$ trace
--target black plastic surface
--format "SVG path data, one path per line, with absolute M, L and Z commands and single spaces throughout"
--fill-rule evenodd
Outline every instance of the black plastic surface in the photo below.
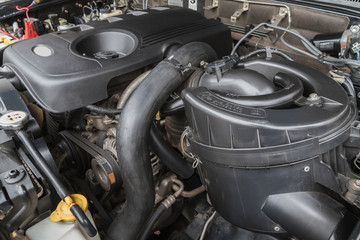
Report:
M 274 108 L 281 108 L 292 105 L 303 96 L 303 87 L 301 82 L 298 78 L 281 72 L 276 74 L 273 80 L 269 80 L 263 75 L 255 71 L 248 69 L 233 69 L 233 70 L 226 72 L 218 83 L 214 75 L 210 75 L 206 73 L 204 75 L 200 80 L 199 85 L 204 86 L 211 90 L 216 92 L 222 98 L 228 101 L 230 101 L 236 104 L 251 107 Z M 281 86 L 281 90 L 275 92 L 275 85 Z
M 265 204 L 262 209 L 266 215 L 276 222 L 283 228 L 293 235 L 305 240 L 326 240 L 330 239 L 335 240 L 345 239 L 349 236 L 354 225 L 357 222 L 356 218 L 348 214 L 346 208 L 341 204 L 336 201 L 325 194 L 312 192 L 298 192 L 294 193 L 280 194 L 269 196 Z M 339 226 L 341 221 L 347 221 L 344 217 L 352 219 L 347 223 L 348 227 L 347 231 L 343 230 L 340 236 L 334 236 L 330 238 L 333 234 L 335 229 Z
M 335 55 L 333 56 L 337 56 L 340 52 L 341 48 L 341 39 L 343 34 L 341 31 L 340 33 L 322 34 L 316 35 L 313 39 L 312 41 L 315 46 L 323 52 L 329 53 Z
M 275 75 L 281 73 L 290 75 L 289 78 L 296 77 L 301 80 L 301 85 L 297 85 L 298 88 L 304 87 L 303 96 L 304 100 L 312 93 L 316 93 L 320 98 L 320 104 L 302 103 L 283 109 L 266 109 L 237 104 L 203 87 L 182 91 L 189 124 L 193 130 L 194 138 L 198 144 L 215 147 L 220 151 L 228 149 L 252 153 L 252 151 L 264 148 L 269 152 L 281 146 L 284 150 L 289 149 L 294 150 L 299 143 L 314 149 L 319 153 L 327 151 L 337 145 L 337 141 L 328 141 L 329 139 L 338 137 L 349 129 L 356 116 L 354 102 L 349 99 L 343 88 L 329 77 L 311 68 L 290 61 L 274 61 L 256 60 L 245 63 L 245 69 L 252 69 L 261 73 L 269 79 L 273 79 Z M 270 156 L 256 157 L 250 162 L 246 162 L 244 166 L 260 166 L 277 165 L 290 162 L 284 154 L 275 157 L 272 161 Z M 304 148 L 297 154 L 291 154 L 294 161 L 304 159 Z M 271 94 L 276 95 L 287 89 L 281 89 Z M 216 162 L 228 161 L 224 159 L 220 159 Z M 315 142 L 319 142 L 319 147 L 315 146 Z M 265 96 L 249 96 L 253 98 Z M 241 163 L 237 162 L 235 166 Z M 267 148 L 272 146 L 275 148 Z
M 262 233 L 251 232 L 241 228 L 239 228 L 235 226 L 228 222 L 224 219 L 218 214 L 216 214 L 214 218 L 209 225 L 205 237 L 206 240 L 217 240 L 221 239 L 234 240 L 283 240 L 285 239 L 275 237 L 270 235 L 260 234 Z
M 239 104 L 233 101 L 233 96 L 220 91 L 214 92 L 202 87 L 184 90 L 182 94 L 188 123 L 191 130 L 189 137 L 191 152 L 197 156 L 202 162 L 199 169 L 211 201 L 220 215 L 233 224 L 247 230 L 275 234 L 286 234 L 287 230 L 282 228 L 274 217 L 270 218 L 263 212 L 262 208 L 271 195 L 299 192 L 313 192 L 326 193 L 321 185 L 342 195 L 336 174 L 336 169 L 332 169 L 330 162 L 338 163 L 337 155 L 343 153 L 337 148 L 349 138 L 350 128 L 357 115 L 354 100 L 349 97 L 341 86 L 329 77 L 313 69 L 294 62 L 279 60 L 253 60 L 245 63 L 243 67 L 259 72 L 270 81 L 276 76 L 282 75 L 283 84 L 277 90 L 269 94 L 280 105 L 292 99 L 291 104 L 283 104 L 281 109 L 272 107 L 264 108 L 253 106 L 252 102 Z M 331 236 L 340 218 L 334 217 L 332 223 L 325 228 L 322 236 Z M 321 209 L 332 208 L 326 201 L 318 205 L 320 210 L 314 209 L 311 214 L 323 217 Z M 297 226 L 302 220 L 286 216 L 284 222 Z M 266 95 L 242 96 L 239 90 L 236 99 L 249 98 L 255 99 L 262 98 Z M 319 96 L 318 100 L 312 101 L 307 98 L 313 92 Z M 306 202 L 300 198 L 295 204 L 307 206 Z M 216 81 L 209 86 L 216 90 Z M 251 86 L 262 88 L 262 83 Z M 279 208 L 287 206 L 281 204 Z M 294 91 L 288 90 L 294 87 Z M 310 230 L 316 232 L 316 228 Z
M 45 180 L 29 159 L 27 154 L 21 148 L 21 144 L 14 140 L 14 134 L 9 131 L 0 130 L 0 185 L 1 189 L 0 194 L 4 197 L 0 198 L 0 214 L 10 203 L 11 207 L 10 212 L 4 211 L 5 217 L 0 220 L 2 226 L 12 231 L 17 230 L 20 226 L 23 227 L 40 214 L 47 212 L 50 207 L 51 201 L 50 197 L 51 191 L 44 185 L 40 187 L 32 182 L 35 177 L 39 183 Z M 25 126 L 27 131 L 31 133 L 34 139 L 34 144 L 38 150 L 45 159 L 47 163 L 53 170 L 56 176 L 58 173 L 55 163 L 45 142 L 41 136 L 41 132 L 39 126 L 31 115 L 22 98 L 18 92 L 10 82 L 3 78 L 0 81 L 0 114 L 4 114 L 7 111 L 14 110 L 18 110 L 26 112 L 30 115 L 30 120 Z M 17 169 L 20 173 L 9 181 L 9 171 Z M 26 162 L 27 168 L 25 169 L 22 161 Z M 36 195 L 43 191 L 41 198 Z M 31 178 L 28 171 L 31 171 Z
M 29 221 L 35 212 L 38 202 L 37 192 L 28 173 L 26 172 L 24 167 L 14 151 L 10 148 L 6 148 L 2 146 L 0 153 L 0 215 L 4 216 L 0 220 L 0 227 L 3 227 L 11 231 L 18 229 L 24 222 Z M 16 170 L 17 174 L 10 174 Z
M 209 89 L 218 91 L 222 93 L 226 93 L 230 95 L 234 94 L 244 96 L 255 96 L 259 95 L 268 94 L 275 92 L 275 87 L 272 81 L 267 78 L 261 74 L 255 71 L 247 69 L 242 69 L 240 68 L 225 72 L 222 77 L 220 81 L 217 80 L 216 75 L 212 74 L 204 73 L 200 80 L 199 85 L 205 87 Z
M 183 44 L 194 41 L 204 41 L 214 48 L 219 57 L 229 53 L 231 49 L 231 38 L 229 29 L 218 21 L 213 19 L 206 19 L 195 11 L 175 8 L 165 10 L 149 10 L 140 14 L 136 12 L 126 14 L 116 18 L 111 18 L 111 23 L 107 20 L 77 27 L 71 30 L 49 34 L 17 43 L 6 49 L 4 53 L 3 62 L 15 72 L 37 102 L 48 111 L 57 113 L 82 107 L 107 98 L 107 86 L 110 80 L 114 78 L 157 62 L 162 60 L 169 46 L 176 44 Z M 97 58 L 95 54 L 109 55 L 109 51 L 113 53 L 120 52 L 126 57 L 115 57 L 111 59 Z M 36 55 L 33 50 L 38 47 L 47 48 L 48 57 Z
M 132 53 L 136 49 L 138 45 L 138 41 L 137 37 L 133 34 L 129 32 L 123 31 L 108 30 L 106 31 L 100 32 L 87 36 L 83 39 L 76 43 L 73 47 L 76 53 L 85 57 L 101 59 L 109 59 L 120 58 L 125 57 Z

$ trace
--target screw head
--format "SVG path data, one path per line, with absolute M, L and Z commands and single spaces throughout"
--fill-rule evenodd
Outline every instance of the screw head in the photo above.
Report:
M 200 64 L 201 67 L 206 67 L 208 63 L 204 61 L 201 61 Z
M 311 93 L 307 99 L 309 101 L 315 101 L 320 100 L 320 96 L 319 96 L 315 93 Z
M 357 34 L 360 30 L 360 26 L 358 25 L 354 25 L 350 27 L 350 31 L 355 34 L 356 32 Z
M 356 186 L 360 187 L 360 180 L 358 179 L 356 180 L 354 181 L 356 182 L 354 182 Z
M 20 172 L 16 169 L 12 169 L 14 170 L 10 170 L 8 175 L 10 179 L 11 178 L 12 179 L 17 177 L 18 175 L 19 177 Z
M 9 171 L 8 171 L 4 177 L 6 183 L 11 184 L 15 184 L 21 181 L 26 175 L 26 171 L 23 171 L 23 169 L 13 169 Z

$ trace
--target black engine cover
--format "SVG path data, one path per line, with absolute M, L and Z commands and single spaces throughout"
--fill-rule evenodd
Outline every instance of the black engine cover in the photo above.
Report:
M 191 10 L 174 8 L 155 8 L 147 11 L 135 11 L 119 17 L 115 17 L 99 22 L 79 26 L 70 30 L 53 33 L 29 40 L 19 42 L 7 48 L 4 53 L 3 63 L 14 71 L 31 94 L 43 108 L 49 111 L 58 113 L 79 108 L 107 98 L 107 86 L 110 80 L 114 78 L 155 63 L 163 59 L 169 47 L 175 44 L 183 44 L 194 41 L 204 41 L 214 48 L 220 57 L 230 52 L 232 43 L 229 29 L 217 20 L 204 18 L 201 14 Z

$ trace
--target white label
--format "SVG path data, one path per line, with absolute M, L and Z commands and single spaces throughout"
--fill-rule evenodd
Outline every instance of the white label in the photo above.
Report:
M 155 10 L 162 11 L 167 10 L 170 8 L 166 7 L 155 7 L 151 8 L 151 10 Z
M 183 1 L 181 0 L 168 0 L 168 5 L 173 6 L 183 7 Z
M 126 14 L 130 15 L 139 16 L 144 15 L 149 13 L 142 11 L 131 11 Z
M 197 0 L 189 0 L 188 4 L 188 8 L 193 10 L 197 11 Z

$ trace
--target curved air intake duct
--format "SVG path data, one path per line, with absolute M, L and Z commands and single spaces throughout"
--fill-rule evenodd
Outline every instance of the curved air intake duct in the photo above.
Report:
M 354 100 L 348 96 L 342 87 L 329 77 L 313 69 L 294 62 L 278 60 L 253 60 L 223 74 L 218 83 L 216 76 L 206 72 L 199 80 L 199 87 L 184 90 L 182 94 L 187 118 L 191 133 L 188 137 L 190 144 L 190 149 L 202 162 L 199 169 L 210 198 L 217 211 L 224 219 L 241 228 L 262 233 L 275 234 L 309 240 L 347 239 L 348 234 L 356 222 L 349 214 L 344 206 L 327 195 L 330 189 L 341 197 L 342 191 L 336 174 L 345 175 L 338 166 L 347 166 L 347 161 L 339 157 L 344 151 L 343 143 L 349 138 L 351 127 L 357 115 Z M 337 230 L 345 222 L 346 227 L 341 234 Z
M 273 82 L 268 80 L 265 76 L 251 69 L 243 69 L 234 69 L 225 73 L 218 83 L 216 76 L 211 74 L 205 73 L 201 78 L 198 84 L 200 86 L 206 87 L 217 93 L 221 98 L 236 104 L 250 107 L 273 108 L 281 108 L 293 105 L 294 101 L 300 99 L 303 95 L 304 88 L 302 82 L 297 77 L 281 72 L 277 73 L 273 78 Z M 275 85 L 280 87 L 281 89 L 277 91 Z
M 115 240 L 120 238 L 124 240 L 133 240 L 138 238 L 144 224 L 148 219 L 153 209 L 155 196 L 153 178 L 149 156 L 149 130 L 156 113 L 159 110 L 173 90 L 175 90 L 192 71 L 186 71 L 181 74 L 175 65 L 180 64 L 186 67 L 189 63 L 193 66 L 199 65 L 200 61 L 211 61 L 216 59 L 216 54 L 210 46 L 204 43 L 193 42 L 185 45 L 176 50 L 173 55 L 158 64 L 133 93 L 127 102 L 119 119 L 117 131 L 117 152 L 125 191 L 126 201 L 124 209 L 116 216 L 108 231 L 107 239 Z

